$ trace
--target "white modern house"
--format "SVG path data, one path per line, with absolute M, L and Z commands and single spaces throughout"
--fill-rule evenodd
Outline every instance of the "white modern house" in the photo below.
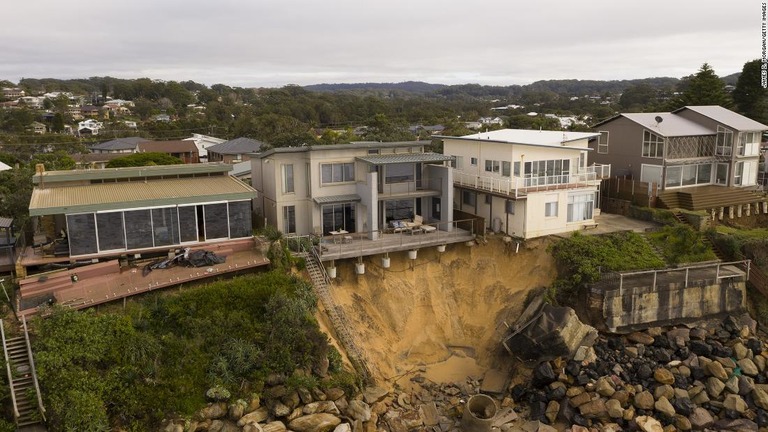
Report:
M 454 208 L 486 219 L 489 226 L 496 232 L 503 232 L 510 236 L 526 239 L 578 230 L 595 224 L 594 217 L 599 211 L 599 187 L 601 179 L 610 177 L 610 165 L 587 166 L 588 141 L 599 137 L 599 133 L 503 129 L 459 137 L 443 136 L 444 154 L 452 158 L 455 169 L 453 176 L 455 190 L 453 201 Z
M 327 236 L 341 231 L 374 241 L 389 229 L 392 221 L 399 221 L 419 219 L 425 224 L 431 224 L 441 231 L 452 230 L 453 170 L 450 165 L 451 156 L 424 151 L 425 141 L 384 143 L 378 142 L 360 142 L 348 144 L 278 148 L 252 155 L 251 183 L 260 194 L 255 203 L 255 214 L 263 217 L 265 225 L 270 225 L 287 234 L 315 234 Z

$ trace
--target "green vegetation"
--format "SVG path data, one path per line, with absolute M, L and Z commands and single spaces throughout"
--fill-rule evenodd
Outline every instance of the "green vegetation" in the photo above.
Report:
M 157 294 L 129 307 L 126 313 L 97 313 L 92 310 L 80 312 L 56 308 L 49 318 L 35 320 L 34 346 L 38 370 L 52 430 L 73 431 L 101 431 L 117 427 L 129 430 L 154 430 L 161 419 L 176 415 L 188 416 L 205 405 L 207 389 L 214 399 L 246 397 L 261 390 L 264 377 L 273 372 L 291 376 L 297 370 L 310 370 L 328 356 L 331 372 L 340 370 L 338 353 L 330 348 L 326 337 L 318 328 L 313 316 L 316 301 L 309 285 L 301 279 L 274 272 L 217 282 L 173 295 Z M 293 378 L 297 385 L 317 385 L 317 380 Z M 332 380 L 350 381 L 344 373 Z
M 718 259 L 716 255 L 705 241 L 704 235 L 700 232 L 687 225 L 681 225 L 679 224 L 666 226 L 659 231 L 648 234 L 648 238 L 657 250 L 659 250 L 668 264 L 673 265 L 714 260 Z
M 176 157 L 164 153 L 152 152 L 148 152 L 146 153 L 135 153 L 127 156 L 114 159 L 107 164 L 107 168 L 130 167 L 134 167 L 160 165 L 168 165 L 183 164 L 183 161 Z
M 576 232 L 570 237 L 559 241 L 551 246 L 551 251 L 557 263 L 561 273 L 554 287 L 556 292 L 555 297 L 565 299 L 573 295 L 584 285 L 595 282 L 599 279 L 600 273 L 622 271 L 641 270 L 667 267 L 665 263 L 639 234 L 632 232 L 622 232 L 597 236 L 589 236 Z

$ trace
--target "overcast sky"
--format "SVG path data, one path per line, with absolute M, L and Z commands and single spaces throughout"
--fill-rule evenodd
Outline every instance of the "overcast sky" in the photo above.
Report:
M 0 78 L 16 82 L 21 78 L 82 78 L 96 76 L 161 79 L 249 87 L 273 87 L 291 84 L 421 81 L 449 84 L 472 83 L 499 85 L 524 84 L 543 79 L 626 79 L 665 76 L 680 77 L 694 73 L 707 61 L 721 77 L 741 70 L 744 63 L 761 57 L 761 0 L 643 0 L 521 1 L 505 0 L 116 0 L 4 0 L 0 30 Z

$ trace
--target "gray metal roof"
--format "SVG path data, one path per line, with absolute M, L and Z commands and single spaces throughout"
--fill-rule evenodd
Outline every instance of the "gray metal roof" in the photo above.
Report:
M 260 151 L 261 147 L 266 144 L 262 142 L 251 138 L 240 137 L 222 143 L 207 147 L 207 151 L 220 154 L 241 154 L 256 153 Z
M 339 144 L 310 146 L 306 145 L 293 147 L 280 147 L 271 149 L 265 152 L 259 153 L 257 157 L 264 158 L 276 153 L 293 153 L 314 151 L 324 151 L 354 149 L 371 149 L 394 148 L 403 148 L 430 145 L 429 141 L 424 140 L 422 141 L 410 141 L 388 142 L 358 141 L 345 144 Z
M 231 171 L 231 165 L 222 163 L 199 163 L 195 164 L 161 165 L 157 166 L 131 167 L 80 170 L 48 171 L 33 176 L 33 184 L 40 184 L 41 180 L 44 184 L 62 182 L 122 179 L 120 178 L 159 177 L 169 177 L 181 175 L 207 174 L 214 173 L 225 173 Z
M 619 115 L 643 126 L 649 130 L 659 135 L 666 137 L 713 135 L 717 132 L 705 127 L 697 123 L 669 112 L 661 112 L 657 113 L 628 113 Z M 657 121 L 657 117 L 661 119 L 661 123 Z
M 251 170 L 251 160 L 247 161 L 236 163 L 232 166 L 232 170 L 229 174 L 236 177 L 244 176 L 242 175 L 250 174 Z
M 320 204 L 328 204 L 346 202 L 357 202 L 361 201 L 361 197 L 356 194 L 347 194 L 345 195 L 323 196 L 314 198 L 315 203 Z
M 706 106 L 686 106 L 673 111 L 675 114 L 686 109 L 693 111 L 725 125 L 741 131 L 763 131 L 768 130 L 767 126 L 742 115 L 717 105 L 708 105 Z
M 381 165 L 401 163 L 421 163 L 443 162 L 453 160 L 453 156 L 434 153 L 402 153 L 398 154 L 374 155 L 369 155 L 355 158 L 358 160 L 366 162 L 375 165 Z
M 11 218 L 4 217 L 0 217 L 0 228 L 9 228 L 11 227 L 13 223 L 13 219 Z
M 119 150 L 136 149 L 139 143 L 151 141 L 150 139 L 139 137 L 127 137 L 116 139 L 91 146 L 90 148 L 96 150 Z
M 251 199 L 256 197 L 256 191 L 248 185 L 237 179 L 228 175 L 224 176 L 152 180 L 148 181 L 124 182 L 41 188 L 34 188 L 29 207 L 29 216 L 37 216 L 138 208 L 237 200 Z

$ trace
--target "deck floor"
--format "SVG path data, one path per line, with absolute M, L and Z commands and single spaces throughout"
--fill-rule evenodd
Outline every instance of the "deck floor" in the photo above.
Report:
M 427 247 L 457 243 L 474 240 L 475 236 L 467 230 L 456 228 L 451 231 L 434 230 L 428 233 L 419 231 L 381 234 L 377 240 L 367 239 L 364 234 L 353 233 L 345 235 L 349 238 L 344 240 L 345 236 L 327 237 L 323 238 L 320 247 L 320 255 L 321 261 L 328 261 L 338 259 L 354 258 L 379 254 L 417 249 Z
M 156 269 L 143 277 L 142 267 L 129 267 L 120 269 L 119 274 L 110 274 L 84 279 L 80 279 L 69 287 L 57 291 L 54 296 L 57 303 L 77 309 L 85 308 L 135 295 L 182 284 L 193 281 L 231 274 L 268 265 L 270 261 L 258 250 L 254 250 L 234 252 L 226 257 L 226 263 L 197 268 L 183 267 L 175 267 L 164 269 Z M 45 304 L 51 295 L 20 300 L 19 315 L 28 315 L 38 313 L 37 305 Z M 75 268 L 65 271 L 71 274 L 77 274 L 79 269 Z

